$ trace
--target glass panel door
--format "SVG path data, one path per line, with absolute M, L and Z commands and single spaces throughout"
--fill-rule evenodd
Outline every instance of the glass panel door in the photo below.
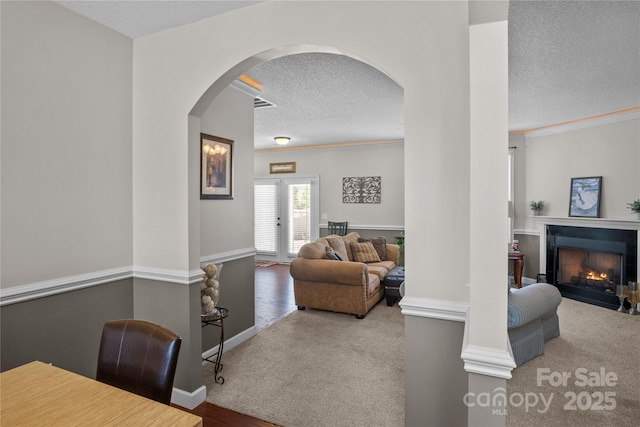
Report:
M 289 262 L 296 257 L 299 250 L 303 244 L 318 238 L 318 178 L 285 178 L 283 179 L 255 179 L 255 203 L 254 207 L 255 219 L 255 245 L 257 252 L 256 259 L 278 262 Z
M 278 196 L 279 186 L 277 181 L 261 181 L 254 184 L 254 218 L 255 240 L 255 246 L 259 256 L 274 257 L 277 255 L 278 241 L 278 219 L 280 215 L 278 211 Z

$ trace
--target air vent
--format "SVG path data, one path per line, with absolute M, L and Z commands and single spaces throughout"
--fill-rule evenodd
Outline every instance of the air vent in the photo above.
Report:
M 254 108 L 260 108 L 275 107 L 276 105 L 271 102 L 260 97 L 255 97 L 254 100 Z

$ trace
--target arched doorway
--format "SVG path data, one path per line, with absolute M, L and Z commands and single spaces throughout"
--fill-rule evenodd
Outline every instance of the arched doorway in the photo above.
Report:
M 206 129 L 202 128 L 203 124 L 202 121 L 204 116 L 210 113 L 207 113 L 208 107 L 206 107 L 202 104 L 197 106 L 201 112 L 199 117 L 193 119 L 190 119 L 189 123 L 190 127 L 193 126 L 200 126 L 200 128 L 194 129 L 189 129 L 189 135 L 196 135 Z M 212 97 L 210 92 L 202 96 L 210 96 L 207 100 L 211 103 L 215 102 L 219 95 L 221 97 L 225 89 L 222 89 L 218 95 Z M 230 204 L 221 202 L 216 202 L 216 209 L 220 210 L 224 210 L 228 208 Z M 404 193 L 403 188 L 398 188 L 392 191 L 398 195 L 402 197 Z M 400 221 L 403 219 L 401 214 L 400 219 L 393 222 L 392 226 L 401 226 L 405 225 Z M 380 160 L 376 162 L 372 162 L 373 166 L 374 165 L 385 162 L 384 154 L 380 154 Z M 394 168 L 393 174 L 399 176 L 403 181 L 403 175 L 397 172 L 403 168 Z M 403 199 L 402 202 L 393 204 L 396 206 L 395 212 L 397 213 L 400 208 L 397 206 L 404 206 Z M 228 211 L 223 211 L 225 212 L 220 212 L 220 216 L 226 216 L 232 213 Z M 404 160 L 402 151 L 397 156 L 400 162 Z M 237 70 L 236 73 L 247 73 L 250 69 L 246 70 Z M 350 175 L 346 172 L 341 172 L 337 175 L 342 176 L 341 174 L 346 174 L 345 177 Z M 204 221 L 208 221 L 208 218 L 201 218 L 200 220 L 201 224 Z M 247 300 L 252 302 L 250 295 L 245 295 Z M 357 159 L 353 160 L 349 161 L 352 163 L 357 163 Z M 378 145 L 384 145 L 382 144 L 372 144 L 371 147 Z M 348 148 L 353 153 L 355 148 Z M 227 135 L 217 135 L 224 137 L 230 137 Z M 396 145 L 402 146 L 402 143 L 396 143 Z M 312 155 L 317 157 L 317 151 Z M 373 167 L 374 170 L 378 168 L 378 165 Z M 387 164 L 389 164 L 389 158 L 386 159 Z M 325 147 L 325 152 L 322 156 L 327 155 Z M 206 238 L 205 236 L 201 236 L 200 239 Z M 203 337 L 203 344 L 205 341 L 205 337 Z M 225 278 L 223 276 L 222 281 L 224 282 Z M 229 346 L 225 346 L 225 349 L 229 348 Z M 378 221 L 374 224 L 380 224 Z M 201 255 L 210 255 L 205 253 Z M 384 148 L 388 150 L 388 146 Z M 209 203 L 205 201 L 201 203 Z M 221 292 L 225 292 L 223 288 Z M 203 350 L 207 350 L 206 346 Z M 238 170 L 237 166 L 235 170 Z M 200 212 L 204 212 L 202 209 Z M 224 286 L 223 282 L 222 289 Z M 237 144 L 237 141 L 234 143 Z M 361 223 L 364 221 L 360 221 Z M 209 132 L 209 130 L 206 131 Z M 371 150 L 371 148 L 368 149 Z M 334 191 L 335 194 L 335 188 Z

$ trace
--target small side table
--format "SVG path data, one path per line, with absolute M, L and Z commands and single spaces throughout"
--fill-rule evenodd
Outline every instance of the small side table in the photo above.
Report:
M 520 252 L 508 252 L 508 260 L 514 260 L 514 280 L 517 288 L 522 288 L 522 276 L 524 261 L 524 255 Z
M 218 374 L 223 368 L 221 361 L 223 352 L 224 340 L 224 330 L 223 319 L 229 316 L 229 310 L 223 307 L 216 307 L 216 312 L 211 314 L 201 315 L 202 328 L 209 326 L 214 326 L 220 328 L 220 335 L 218 348 L 215 354 L 213 354 L 201 360 L 215 364 L 215 369 L 214 378 L 216 383 L 224 384 L 224 378 Z

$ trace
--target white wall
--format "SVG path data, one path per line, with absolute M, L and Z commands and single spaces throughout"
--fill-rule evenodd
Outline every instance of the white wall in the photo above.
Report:
M 1 166 L 2 270 L 1 285 L 3 289 L 66 277 L 132 266 L 132 103 L 132 43 L 130 39 L 50 2 L 3 2 L 2 6 L 2 162 Z
M 327 220 L 342 221 L 348 221 L 351 229 L 357 225 L 388 227 L 404 227 L 404 143 L 395 143 L 352 147 L 297 150 L 255 153 L 255 177 L 268 176 L 269 163 L 278 162 L 296 162 L 296 175 L 286 174 L 269 175 L 273 178 L 300 175 L 319 175 L 320 213 L 327 213 L 327 219 L 320 219 L 320 224 L 326 224 Z M 382 185 L 381 204 L 347 204 L 342 202 L 342 177 L 380 176 Z
M 517 194 L 516 229 L 537 230 L 539 226 L 530 217 L 531 213 L 527 207 L 530 200 L 544 200 L 545 206 L 542 215 L 550 216 L 567 217 L 569 209 L 570 183 L 572 177 L 603 176 L 600 214 L 602 218 L 635 219 L 635 215 L 628 210 L 626 204 L 640 197 L 640 171 L 638 167 L 640 156 L 640 121 L 637 117 L 629 120 L 598 125 L 585 127 L 552 134 L 514 139 L 510 142 L 518 147 L 515 154 L 519 165 L 524 157 L 525 171 L 516 171 L 516 180 L 520 183 L 524 182 L 524 194 Z

